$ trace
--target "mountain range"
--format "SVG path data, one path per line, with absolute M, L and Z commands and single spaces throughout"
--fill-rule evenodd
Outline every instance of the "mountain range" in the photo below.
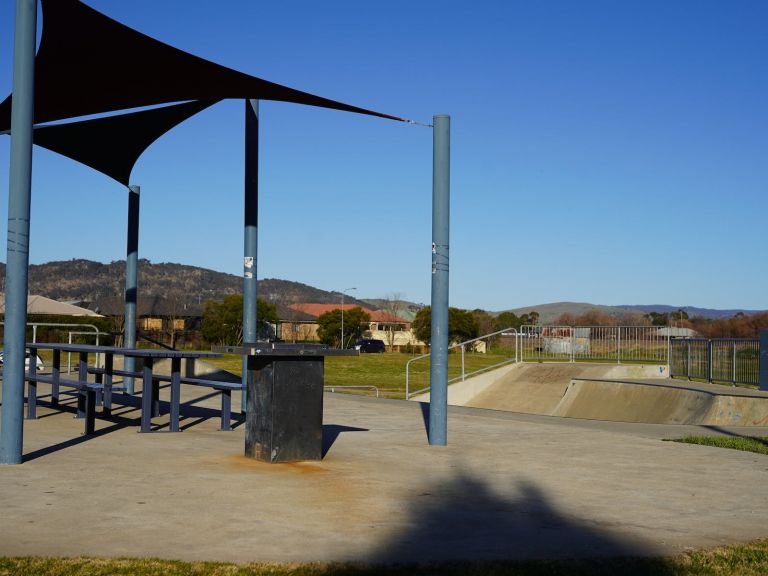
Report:
M 653 305 L 619 305 L 613 306 L 573 302 L 558 302 L 517 308 L 509 310 L 519 316 L 534 311 L 539 312 L 539 321 L 544 324 L 552 323 L 561 315 L 567 313 L 575 316 L 579 316 L 591 311 L 595 310 L 613 317 L 626 317 L 634 315 L 645 315 L 653 312 L 672 315 L 679 310 L 683 310 L 690 317 L 701 317 L 711 319 L 731 317 L 739 313 L 747 315 L 762 312 L 762 310 L 732 309 L 723 310 L 688 306 L 677 306 L 657 304 Z
M 200 315 L 207 300 L 219 300 L 229 295 L 242 293 L 242 278 L 236 275 L 175 263 L 153 263 L 142 258 L 139 262 L 139 314 Z M 62 301 L 77 303 L 102 313 L 120 315 L 123 308 L 125 261 L 103 263 L 82 259 L 73 259 L 29 266 L 29 292 Z M 759 310 L 729 309 L 725 310 L 660 304 L 607 306 L 598 304 L 571 302 L 559 302 L 510 309 L 517 315 L 537 311 L 541 323 L 551 323 L 562 314 L 567 313 L 578 316 L 595 309 L 612 316 L 626 316 L 634 314 L 673 313 L 682 308 L 690 317 L 699 316 L 713 319 L 733 316 L 738 313 L 751 314 Z M 278 306 L 278 312 L 296 316 L 295 310 L 289 312 L 288 305 L 298 303 L 340 303 L 341 293 L 322 290 L 299 282 L 277 279 L 263 279 L 258 282 L 258 296 Z M 358 299 L 346 294 L 344 302 L 374 309 L 387 308 L 390 303 L 380 298 Z M 412 317 L 422 304 L 404 301 L 397 306 L 400 313 Z M 5 281 L 5 264 L 0 262 L 0 283 Z

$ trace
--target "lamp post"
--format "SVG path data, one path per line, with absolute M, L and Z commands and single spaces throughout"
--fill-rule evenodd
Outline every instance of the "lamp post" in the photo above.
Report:
M 345 289 L 341 291 L 341 348 L 344 349 L 344 296 L 346 291 L 356 290 L 356 287 L 351 287 Z

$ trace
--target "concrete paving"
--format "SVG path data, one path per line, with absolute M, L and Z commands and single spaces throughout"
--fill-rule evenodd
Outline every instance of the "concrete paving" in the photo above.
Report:
M 156 419 L 160 432 L 137 434 L 138 409 L 130 405 L 117 409 L 119 422 L 97 421 L 98 435 L 82 438 L 82 424 L 72 413 L 41 408 L 39 420 L 25 422 L 25 463 L 0 467 L 0 551 L 1 555 L 73 555 L 149 557 L 190 560 L 251 561 L 355 561 L 375 563 L 456 559 L 520 559 L 673 554 L 689 549 L 741 542 L 768 536 L 767 458 L 756 454 L 660 441 L 693 432 L 768 435 L 768 429 L 628 424 L 560 418 L 461 407 L 449 409 L 449 444 L 445 447 L 429 447 L 425 431 L 425 404 L 326 393 L 324 417 L 325 456 L 321 462 L 270 465 L 243 458 L 244 434 L 242 425 L 232 432 L 217 431 L 216 397 L 202 400 L 183 421 L 183 433 L 163 432 L 163 419 Z M 183 390 L 184 401 L 201 395 L 201 389 Z

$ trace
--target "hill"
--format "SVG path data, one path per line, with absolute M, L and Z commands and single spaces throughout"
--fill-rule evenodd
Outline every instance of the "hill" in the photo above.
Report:
M 170 314 L 199 315 L 206 301 L 223 299 L 226 295 L 241 294 L 243 283 L 242 277 L 198 267 L 172 263 L 154 263 L 142 258 L 139 262 L 139 314 Z M 125 281 L 125 260 L 103 263 L 82 259 L 64 260 L 29 266 L 29 292 L 66 302 L 76 302 L 105 314 L 118 315 L 122 313 Z M 258 282 L 258 296 L 281 307 L 297 302 L 335 303 L 340 301 L 340 293 L 326 291 L 298 282 L 276 279 L 265 279 Z M 346 295 L 345 302 L 367 305 L 363 302 Z M 0 263 L 0 278 L 5 278 L 5 264 Z
M 727 318 L 732 317 L 740 313 L 747 315 L 757 314 L 765 310 L 731 309 L 713 309 L 688 306 L 679 306 L 661 305 L 657 304 L 655 305 L 621 305 L 616 307 L 631 310 L 639 310 L 645 313 L 655 312 L 664 314 L 677 312 L 682 309 L 691 317 L 701 317 L 710 319 Z
M 682 308 L 691 317 L 699 317 L 714 319 L 732 317 L 740 312 L 748 315 L 757 313 L 762 311 L 754 310 L 732 309 L 726 310 L 712 309 L 687 306 L 653 305 L 623 305 L 611 306 L 572 302 L 559 302 L 511 309 L 517 316 L 535 311 L 539 313 L 539 319 L 542 324 L 551 324 L 560 316 L 565 313 L 579 316 L 591 311 L 596 310 L 613 317 L 622 318 L 624 323 L 630 323 L 632 317 L 645 315 L 651 312 L 666 313 L 673 313 Z

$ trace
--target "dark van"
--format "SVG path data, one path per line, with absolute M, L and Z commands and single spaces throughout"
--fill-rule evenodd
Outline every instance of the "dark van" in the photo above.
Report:
M 358 350 L 362 353 L 381 353 L 385 352 L 385 346 L 384 341 L 376 339 L 360 339 L 355 347 Z

